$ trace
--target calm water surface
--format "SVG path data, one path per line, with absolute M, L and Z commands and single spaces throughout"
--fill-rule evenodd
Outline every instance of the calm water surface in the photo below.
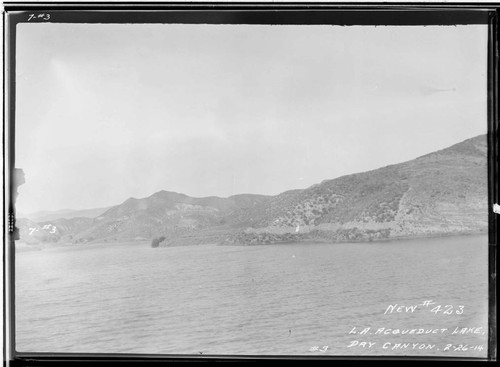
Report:
M 108 244 L 56 248 L 16 254 L 16 350 L 23 352 L 145 353 L 189 354 L 369 355 L 429 355 L 486 357 L 487 327 L 487 236 L 467 236 L 379 243 L 327 244 L 310 243 L 244 247 L 210 245 L 151 249 L 148 243 Z M 415 311 L 384 313 L 389 305 L 420 305 Z M 451 333 L 456 328 L 477 328 L 465 335 Z M 407 330 L 406 335 L 392 334 L 393 329 Z M 421 306 L 426 299 L 436 303 L 430 307 Z M 459 344 L 468 345 L 465 350 L 454 350 Z M 417 335 L 419 329 L 435 333 Z M 370 347 L 355 341 L 376 343 Z M 439 304 L 443 308 L 431 312 Z M 446 350 L 447 343 L 455 346 Z M 350 333 L 355 326 L 357 334 Z

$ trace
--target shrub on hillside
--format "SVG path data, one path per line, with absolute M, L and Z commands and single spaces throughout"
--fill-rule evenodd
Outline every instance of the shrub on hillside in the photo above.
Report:
M 153 240 L 151 242 L 151 247 L 154 248 L 158 248 L 161 242 L 163 242 L 166 238 L 163 236 L 160 237 L 151 239 Z

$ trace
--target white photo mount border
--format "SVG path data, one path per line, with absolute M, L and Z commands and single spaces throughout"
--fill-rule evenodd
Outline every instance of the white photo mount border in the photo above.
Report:
M 499 63 L 498 18 L 500 7 L 490 4 L 390 4 L 384 3 L 376 4 L 274 3 L 145 3 L 39 4 L 6 3 L 4 9 L 4 43 L 5 57 L 4 80 L 4 232 L 4 264 L 6 308 L 5 320 L 7 360 L 14 365 L 32 361 L 43 363 L 52 362 L 57 365 L 87 361 L 98 361 L 105 364 L 117 364 L 123 362 L 123 355 L 86 355 L 41 353 L 33 354 L 16 352 L 14 340 L 15 330 L 14 314 L 15 306 L 14 292 L 15 270 L 14 242 L 17 237 L 15 203 L 18 185 L 22 184 L 22 172 L 17 171 L 15 163 L 15 74 L 16 26 L 20 23 L 120 23 L 124 24 L 145 23 L 221 24 L 327 24 L 347 26 L 354 25 L 438 25 L 489 24 L 488 91 L 488 157 L 489 193 L 489 335 L 488 360 L 496 360 L 496 284 L 497 258 L 496 249 L 500 219 L 496 214 L 500 214 L 498 182 L 498 117 L 498 69 Z M 165 356 L 127 355 L 127 362 L 165 362 L 175 360 L 197 360 L 202 359 L 225 360 L 248 360 L 256 357 L 232 356 Z M 364 359 L 360 357 L 329 357 L 326 359 Z M 432 358 L 411 358 L 407 360 L 428 360 Z M 295 356 L 290 358 L 307 360 L 312 357 L 299 358 Z M 270 360 L 287 356 L 278 356 Z

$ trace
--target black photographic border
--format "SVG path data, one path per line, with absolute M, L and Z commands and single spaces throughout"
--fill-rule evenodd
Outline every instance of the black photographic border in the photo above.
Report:
M 4 354 L 5 362 L 14 366 L 49 365 L 77 365 L 100 364 L 108 365 L 151 364 L 191 361 L 269 361 L 286 360 L 309 361 L 314 360 L 377 361 L 387 363 L 403 360 L 407 362 L 496 360 L 497 347 L 496 326 L 496 276 L 497 262 L 496 245 L 498 241 L 499 215 L 493 212 L 493 204 L 500 201 L 498 188 L 499 154 L 498 124 L 499 86 L 498 74 L 499 62 L 498 20 L 500 4 L 484 3 L 319 3 L 312 2 L 296 3 L 272 3 L 268 2 L 250 3 L 205 2 L 201 3 L 159 3 L 155 2 L 129 3 L 86 2 L 62 3 L 13 3 L 5 2 L 3 18 L 4 30 L 4 62 L 3 169 L 3 195 L 4 293 Z M 40 15 L 50 13 L 50 19 L 45 21 L 43 17 L 35 18 L 35 22 L 70 23 L 146 23 L 235 24 L 325 24 L 349 26 L 354 25 L 435 25 L 488 24 L 488 130 L 487 135 L 488 145 L 489 299 L 488 309 L 489 327 L 488 355 L 487 359 L 454 357 L 323 356 L 267 355 L 262 357 L 253 355 L 179 355 L 48 353 L 21 353 L 15 351 L 15 253 L 14 248 L 17 231 L 15 225 L 15 203 L 18 183 L 15 178 L 15 110 L 16 26 L 20 23 L 27 23 L 29 14 Z

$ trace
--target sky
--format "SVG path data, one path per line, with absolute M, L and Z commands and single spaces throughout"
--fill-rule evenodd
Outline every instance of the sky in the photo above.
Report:
M 19 23 L 17 27 L 16 74 L 16 167 L 24 169 L 26 183 L 20 187 L 16 205 L 19 212 L 26 213 L 47 210 L 96 208 L 119 204 L 130 197 L 143 198 L 161 190 L 174 191 L 197 197 L 210 196 L 226 197 L 243 193 L 274 195 L 290 189 L 305 188 L 325 180 L 409 160 L 487 132 L 487 25 L 449 26 L 407 26 L 253 25 L 96 24 Z

